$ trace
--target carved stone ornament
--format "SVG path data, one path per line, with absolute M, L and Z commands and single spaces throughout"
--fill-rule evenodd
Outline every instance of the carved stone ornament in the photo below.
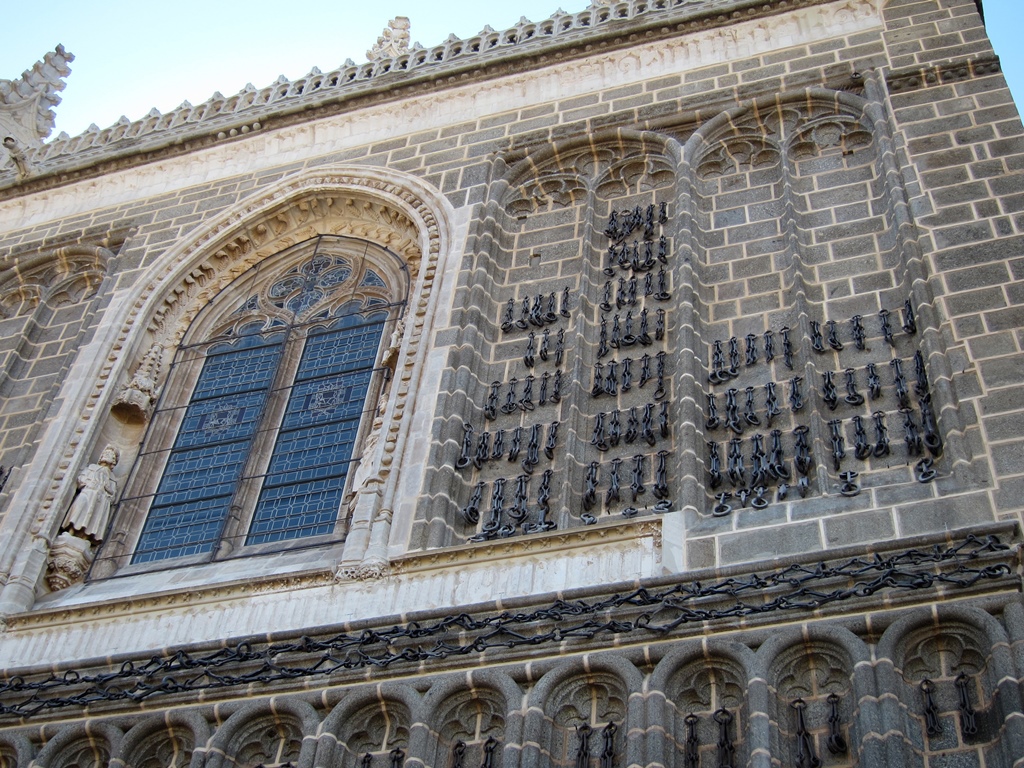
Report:
M 11 136 L 5 136 L 2 142 L 15 167 L 16 175 L 19 180 L 27 178 L 31 172 L 27 157 L 24 151 L 17 140 Z
M 410 51 L 410 21 L 408 17 L 399 16 L 388 22 L 388 26 L 378 38 L 376 43 L 367 53 L 367 61 L 374 62 L 382 59 L 393 58 Z
M 61 530 L 94 543 L 101 543 L 110 519 L 112 501 L 117 491 L 117 484 L 113 475 L 113 469 L 119 461 L 119 453 L 115 447 L 108 444 L 103 450 L 97 463 L 88 465 L 78 477 L 79 492 L 75 497 L 61 526 Z
M 43 59 L 24 72 L 21 77 L 14 80 L 0 79 L 0 136 L 5 137 L 4 145 L 11 153 L 11 147 L 5 138 L 13 138 L 15 147 L 19 144 L 33 148 L 39 147 L 54 127 L 55 115 L 52 109 L 62 101 L 56 93 L 65 87 L 64 78 L 71 73 L 68 64 L 75 58 L 58 44 L 54 51 L 46 54 Z M 22 169 L 18 166 L 19 175 Z
M 157 397 L 157 380 L 159 376 L 163 357 L 163 346 L 154 343 L 144 357 L 130 382 L 117 395 L 111 410 L 118 419 L 129 424 L 139 424 L 147 422 Z
M 82 581 L 95 556 L 93 545 L 88 540 L 81 538 L 66 530 L 58 536 L 51 547 L 45 577 L 47 585 L 51 591 L 60 591 Z

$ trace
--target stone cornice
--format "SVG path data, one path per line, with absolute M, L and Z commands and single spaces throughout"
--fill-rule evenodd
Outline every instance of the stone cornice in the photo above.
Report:
M 35 628 L 59 627 L 99 617 L 134 616 L 144 613 L 223 603 L 230 600 L 240 600 L 259 595 L 334 585 L 337 581 L 333 569 L 322 568 L 299 573 L 235 580 L 198 588 L 193 584 L 162 592 L 37 610 L 7 617 L 7 631 Z M 619 521 L 479 544 L 472 544 L 444 549 L 409 553 L 391 561 L 391 575 L 396 576 L 449 568 L 457 569 L 473 564 L 507 561 L 512 558 L 565 551 L 569 549 L 634 541 L 639 538 L 652 538 L 660 547 L 661 519 L 646 518 L 630 521 Z
M 367 106 L 528 70 L 540 66 L 583 58 L 595 52 L 629 47 L 639 41 L 650 42 L 824 3 L 828 0 L 631 0 L 622 3 L 593 5 L 577 14 L 557 15 L 540 23 L 525 22 L 501 33 L 486 27 L 479 35 L 463 40 L 452 38 L 433 48 L 412 50 L 400 56 L 357 65 L 352 64 L 324 74 L 316 70 L 294 81 L 281 80 L 263 89 L 246 90 L 228 98 L 216 93 L 209 101 L 194 107 L 187 103 L 165 116 L 153 111 L 139 121 L 124 120 L 105 130 L 91 129 L 76 137 L 61 137 L 28 154 L 31 176 L 19 183 L 12 165 L 0 169 L 0 198 L 49 188 L 132 165 L 155 161 L 271 129 L 309 121 Z M 844 0 L 850 7 L 871 4 L 871 0 Z

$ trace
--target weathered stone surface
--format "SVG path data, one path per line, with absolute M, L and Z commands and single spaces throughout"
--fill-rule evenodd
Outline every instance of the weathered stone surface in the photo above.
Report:
M 396 19 L 367 61 L 31 148 L 0 170 L 0 604 L 6 630 L 0 641 L 0 754 L 9 765 L 285 765 L 450 764 L 461 739 L 464 765 L 485 765 L 488 736 L 497 766 L 578 764 L 587 723 L 590 763 L 681 766 L 691 722 L 702 764 L 717 763 L 720 720 L 730 717 L 735 763 L 797 764 L 798 742 L 832 764 L 1013 766 L 1024 738 L 1018 689 L 1023 608 L 1016 579 L 1024 480 L 1022 373 L 1024 269 L 1021 127 L 973 0 L 844 0 L 799 2 L 622 2 L 418 49 Z M 80 476 L 110 443 L 122 453 L 113 478 L 123 491 L 92 562 L 60 533 Z M 213 362 L 248 346 L 279 349 L 265 386 L 244 354 L 208 392 Z M 327 479 L 340 485 L 318 528 L 295 522 L 324 498 Z M 941 734 L 926 735 L 923 680 L 931 681 Z M 350 326 L 307 367 L 317 339 L 341 316 Z M 832 693 L 846 753 L 827 752 Z M 147 562 L 153 520 L 166 522 L 170 542 Z M 291 535 L 251 534 L 268 518 Z M 801 741 L 794 700 L 803 699 L 807 740 Z M 266 392 L 247 412 L 232 397 Z M 977 713 L 973 734 L 961 696 Z

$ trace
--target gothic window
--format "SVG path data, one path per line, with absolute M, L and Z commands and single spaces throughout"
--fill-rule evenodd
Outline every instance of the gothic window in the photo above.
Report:
M 131 564 L 193 562 L 342 539 L 346 530 L 345 509 L 346 483 L 358 461 L 361 432 L 373 421 L 362 416 L 375 405 L 388 377 L 380 359 L 403 306 L 407 284 L 403 262 L 384 248 L 352 238 L 321 236 L 268 259 L 239 278 L 196 317 L 177 352 L 162 396 L 117 512 L 132 530 Z

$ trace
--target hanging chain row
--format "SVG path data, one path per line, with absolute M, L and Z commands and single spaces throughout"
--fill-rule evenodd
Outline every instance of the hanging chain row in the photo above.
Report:
M 1011 573 L 1007 564 L 971 564 L 981 556 L 1010 549 L 993 536 L 982 539 L 971 536 L 955 546 L 906 551 L 886 557 L 854 558 L 839 564 L 793 565 L 778 571 L 709 583 L 689 581 L 661 590 L 638 589 L 592 602 L 558 600 L 546 607 L 522 613 L 505 612 L 477 617 L 463 613 L 427 623 L 410 622 L 383 629 L 341 634 L 321 640 L 306 636 L 294 641 L 261 645 L 248 641 L 201 656 L 182 651 L 139 662 L 128 661 L 110 672 L 90 673 L 74 669 L 33 681 L 14 675 L 0 682 L 0 715 L 30 717 L 46 710 L 114 701 L 143 701 L 156 696 L 305 678 L 327 677 L 345 670 L 383 668 L 396 663 L 415 664 L 502 648 L 531 647 L 637 632 L 666 636 L 684 625 L 782 611 L 818 609 L 830 604 L 892 590 L 917 590 L 939 585 L 966 589 L 983 580 L 999 579 Z M 711 608 L 692 603 L 703 598 L 726 598 L 727 607 Z M 827 588 L 824 583 L 834 579 L 846 580 L 848 586 Z M 948 564 L 945 573 L 926 569 L 924 565 Z

